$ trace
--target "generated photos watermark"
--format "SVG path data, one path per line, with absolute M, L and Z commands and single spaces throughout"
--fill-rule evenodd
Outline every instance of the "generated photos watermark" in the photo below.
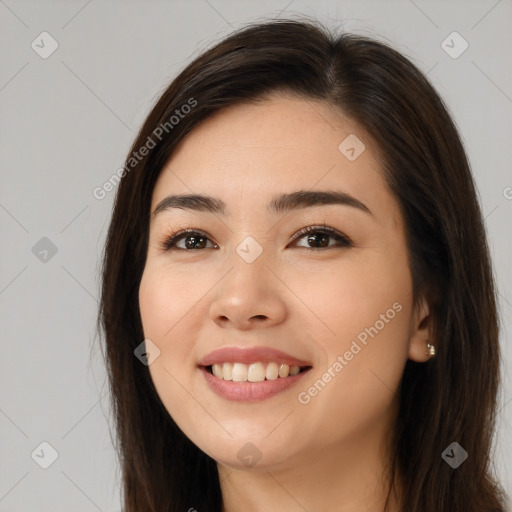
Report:
M 126 161 L 124 166 L 116 170 L 101 186 L 97 186 L 93 191 L 94 198 L 98 200 L 103 200 L 109 192 L 113 191 L 120 182 L 122 178 L 126 176 L 144 157 L 148 155 L 151 150 L 156 147 L 157 143 L 161 141 L 165 134 L 169 134 L 180 122 L 197 104 L 197 100 L 192 97 L 179 108 L 175 109 L 174 114 L 166 121 L 153 130 L 152 135 L 148 137 L 146 141 L 137 151 L 133 151 L 131 155 Z
M 395 302 L 385 313 L 381 314 L 378 320 L 371 326 L 366 328 L 360 332 L 352 342 L 349 349 L 342 354 L 338 355 L 336 359 L 318 379 L 305 391 L 301 391 L 298 395 L 298 401 L 303 405 L 309 404 L 313 398 L 317 396 L 326 386 L 330 382 L 348 365 L 350 361 L 366 347 L 369 341 L 369 337 L 372 339 L 380 333 L 391 320 L 395 318 L 396 314 L 402 311 L 403 307 L 399 302 Z

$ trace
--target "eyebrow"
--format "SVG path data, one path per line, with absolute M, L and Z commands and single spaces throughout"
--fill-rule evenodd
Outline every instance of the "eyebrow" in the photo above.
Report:
M 267 210 L 274 214 L 278 214 L 290 211 L 312 207 L 328 205 L 341 205 L 353 207 L 371 215 L 374 215 L 367 206 L 359 200 L 345 192 L 341 191 L 309 191 L 301 190 L 292 193 L 282 194 L 273 198 L 267 206 Z M 165 198 L 157 205 L 153 213 L 155 216 L 160 212 L 174 208 L 197 211 L 207 212 L 215 214 L 226 215 L 226 204 L 220 199 L 209 196 L 197 194 L 185 194 L 183 195 L 172 195 Z

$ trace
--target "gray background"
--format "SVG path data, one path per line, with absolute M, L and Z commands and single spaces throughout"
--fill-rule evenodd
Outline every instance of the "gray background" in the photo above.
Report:
M 99 258 L 105 238 L 114 192 L 99 201 L 92 194 L 121 166 L 136 132 L 154 101 L 177 72 L 208 45 L 247 22 L 268 17 L 306 14 L 348 31 L 385 38 L 423 69 L 450 107 L 468 151 L 484 211 L 500 295 L 504 378 L 496 444 L 496 464 L 505 489 L 512 494 L 512 404 L 511 343 L 512 293 L 511 252 L 512 176 L 510 172 L 512 132 L 512 68 L 510 54 L 512 46 L 512 4 L 511 0 L 449 1 L 406 0 L 396 1 L 247 1 L 207 0 L 163 2 L 79 0 L 67 2 L 0 0 L 0 43 L 2 62 L 0 74 L 1 150 L 0 224 L 2 237 L 0 276 L 0 307 L 3 356 L 0 361 L 0 511 L 120 511 L 119 474 L 109 430 L 112 423 L 103 364 L 94 332 L 97 307 Z M 464 42 L 454 39 L 451 57 L 440 44 L 455 30 L 470 44 L 465 52 L 453 59 Z M 52 41 L 41 32 L 47 31 L 59 46 L 53 54 L 43 60 L 39 53 L 50 51 Z M 47 441 L 59 456 L 46 470 L 39 466 L 52 462 L 52 448 L 40 444 Z

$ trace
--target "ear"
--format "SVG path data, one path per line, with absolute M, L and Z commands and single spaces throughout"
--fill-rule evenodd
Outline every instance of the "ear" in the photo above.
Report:
M 435 346 L 435 340 L 431 339 L 431 334 L 432 320 L 428 303 L 424 295 L 419 301 L 413 313 L 411 320 L 411 332 L 409 344 L 409 359 L 418 362 L 427 362 L 430 358 L 427 352 L 427 342 Z

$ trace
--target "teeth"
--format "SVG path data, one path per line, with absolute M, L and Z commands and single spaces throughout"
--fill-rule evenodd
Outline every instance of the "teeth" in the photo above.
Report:
M 219 375 L 216 375 L 220 378 L 222 378 L 225 380 L 232 380 L 232 378 L 233 364 L 228 362 L 224 363 L 223 362 L 222 369 L 222 374 L 219 370 Z
M 266 368 L 266 379 L 269 380 L 274 380 L 278 378 L 278 364 L 274 362 L 269 362 Z
M 223 374 L 222 367 L 218 364 L 214 364 L 212 367 L 212 372 L 215 376 L 219 378 L 223 378 Z
M 265 368 L 262 363 L 254 363 L 249 365 L 247 376 L 248 374 L 248 382 L 260 382 L 265 380 L 266 373 Z
M 291 366 L 289 370 L 289 375 L 292 376 L 293 376 L 299 373 L 300 371 L 300 367 L 298 366 Z
M 233 364 L 232 375 L 232 379 L 233 381 L 240 382 L 247 381 L 248 373 L 248 369 L 247 365 L 239 363 L 235 363 Z M 223 378 L 223 375 L 221 375 L 220 378 Z
M 275 362 L 271 362 L 267 364 L 260 362 L 253 363 L 249 365 L 241 363 L 232 363 L 226 362 L 221 364 L 217 363 L 212 365 L 212 371 L 213 375 L 220 379 L 227 380 L 231 380 L 237 382 L 260 382 L 264 380 L 274 380 L 278 378 L 285 378 L 289 376 L 293 376 L 299 373 L 301 368 L 298 366 L 290 366 L 286 364 L 279 364 Z
M 289 365 L 283 364 L 282 363 L 279 367 L 279 377 L 283 378 L 288 377 L 290 369 Z

